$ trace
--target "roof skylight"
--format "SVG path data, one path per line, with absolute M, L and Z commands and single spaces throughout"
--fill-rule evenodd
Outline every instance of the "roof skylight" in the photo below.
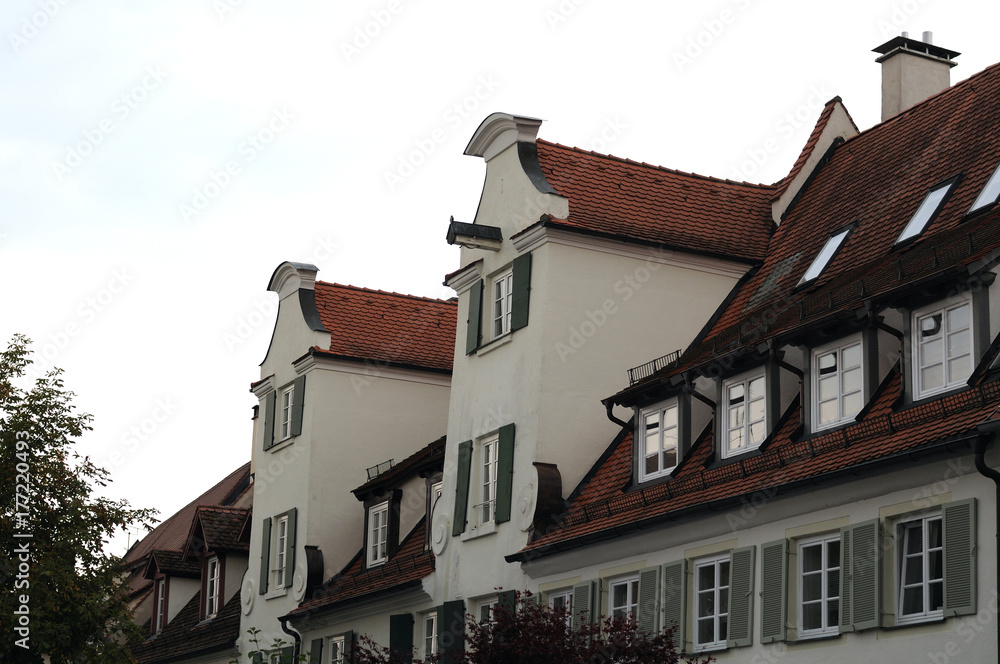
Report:
M 824 245 L 802 277 L 798 284 L 800 286 L 813 280 L 820 276 L 839 248 L 850 231 L 852 227 L 848 227 L 829 237 Z
M 920 235 L 939 210 L 947 196 L 957 180 L 953 179 L 930 190 L 900 235 L 895 244 L 899 244 Z
M 970 209 L 970 213 L 978 210 L 995 202 L 1000 195 L 1000 166 L 998 166 Z

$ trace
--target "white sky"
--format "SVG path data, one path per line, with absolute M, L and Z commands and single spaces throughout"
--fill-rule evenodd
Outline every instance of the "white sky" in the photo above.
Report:
M 545 118 L 541 138 L 697 173 L 771 183 L 792 166 L 824 102 L 839 94 L 862 130 L 879 121 L 880 71 L 871 49 L 906 29 L 915 38 L 932 29 L 935 43 L 963 53 L 951 75 L 954 83 L 1000 60 L 1000 4 L 962 0 L 847 0 L 836 4 L 781 0 L 721 0 L 705 3 L 591 0 L 485 3 L 451 0 L 306 1 L 180 0 L 156 4 L 121 0 L 5 0 L 0 11 L 0 111 L 0 298 L 0 343 L 19 331 L 33 338 L 40 366 L 60 365 L 81 409 L 95 415 L 94 430 L 82 439 L 79 449 L 110 470 L 114 483 L 104 492 L 168 516 L 249 458 L 252 397 L 248 390 L 269 343 L 276 297 L 265 290 L 273 269 L 284 260 L 314 262 L 323 280 L 435 297 L 451 297 L 442 276 L 457 267 L 458 253 L 444 241 L 448 218 L 473 221 L 485 164 L 461 153 L 482 118 L 497 110 Z

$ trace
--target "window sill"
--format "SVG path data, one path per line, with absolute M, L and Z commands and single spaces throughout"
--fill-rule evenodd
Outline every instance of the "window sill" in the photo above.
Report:
M 279 589 L 275 590 L 268 591 L 264 596 L 264 600 L 269 600 L 277 598 L 286 596 L 288 593 L 288 587 L 284 587 Z
M 940 615 L 934 615 L 926 617 L 905 619 L 896 622 L 896 624 L 888 626 L 883 626 L 879 629 L 889 631 L 924 625 L 944 623 L 948 618 L 942 614 Z
M 507 333 L 494 339 L 479 347 L 476 351 L 476 356 L 482 356 L 508 343 L 512 340 L 512 333 Z
M 287 447 L 292 443 L 293 443 L 296 437 L 288 437 L 276 443 L 263 451 L 271 453 L 277 452 Z
M 823 641 L 837 639 L 843 635 L 838 631 L 838 632 L 825 633 L 813 635 L 801 635 L 797 638 L 793 640 L 788 640 L 784 642 L 789 645 L 795 645 L 819 642 Z
M 466 541 L 489 535 L 496 533 L 497 529 L 496 522 L 488 522 L 490 523 L 480 525 L 476 528 L 469 529 L 462 533 L 460 537 L 460 541 Z

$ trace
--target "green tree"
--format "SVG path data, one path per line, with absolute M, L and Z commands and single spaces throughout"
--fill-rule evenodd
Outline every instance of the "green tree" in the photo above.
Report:
M 0 646 L 0 662 L 42 662 L 45 653 L 53 664 L 117 663 L 134 661 L 125 643 L 139 635 L 126 603 L 126 578 L 119 558 L 104 552 L 108 539 L 121 529 L 136 525 L 147 526 L 156 511 L 131 508 L 127 502 L 93 496 L 95 490 L 110 483 L 108 473 L 74 451 L 75 441 L 90 428 L 91 416 L 77 412 L 72 404 L 74 394 L 65 388 L 59 369 L 52 370 L 30 384 L 25 375 L 32 363 L 29 339 L 17 334 L 0 355 L 0 540 L 4 548 L 0 560 L 0 625 L 5 625 Z

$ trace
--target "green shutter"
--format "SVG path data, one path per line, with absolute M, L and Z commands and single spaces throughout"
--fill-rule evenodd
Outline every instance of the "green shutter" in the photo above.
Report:
M 472 450 L 472 440 L 460 443 L 458 451 L 458 462 L 456 484 L 456 495 L 453 525 L 453 536 L 459 535 L 465 531 L 467 516 Z
M 730 557 L 730 581 L 727 647 L 742 647 L 752 645 L 755 567 L 755 546 L 732 550 Z
M 531 269 L 531 253 L 514 258 L 512 265 L 512 289 L 511 320 L 510 327 L 511 331 L 517 330 L 527 326 L 528 322 Z
M 945 617 L 976 614 L 976 561 L 975 557 L 976 537 L 976 504 L 974 498 L 944 505 L 942 509 L 944 611 Z
M 393 655 L 399 658 L 393 660 L 408 663 L 412 661 L 413 651 L 413 630 L 414 622 L 412 613 L 389 615 L 389 648 Z
M 841 531 L 841 597 L 840 601 L 841 619 L 840 628 L 841 632 L 858 631 L 878 627 L 880 623 L 881 603 L 881 555 L 879 523 L 877 519 L 845 527 Z
M 350 661 L 349 656 L 353 650 L 353 646 L 354 638 L 352 629 L 343 633 L 344 647 L 343 658 L 344 656 L 345 661 Z
M 579 630 L 584 624 L 598 621 L 595 608 L 596 604 L 597 589 L 595 580 L 575 585 L 572 592 L 572 629 Z
M 762 583 L 761 594 L 761 631 L 760 638 L 762 644 L 785 640 L 788 545 L 787 540 L 782 539 L 762 545 L 761 576 Z
M 657 621 L 659 610 L 658 604 L 659 576 L 660 568 L 656 566 L 642 570 L 639 575 L 639 582 L 637 612 L 635 619 L 639 629 L 649 634 L 655 634 L 658 628 Z
M 503 607 L 512 613 L 516 610 L 516 592 L 512 590 L 502 591 L 498 593 L 498 607 Z
M 282 648 L 280 652 L 280 661 L 284 664 L 294 664 L 295 660 L 295 646 L 287 646 Z
M 481 335 L 482 302 L 484 283 L 482 279 L 479 279 L 470 289 L 469 308 L 467 324 L 467 340 L 466 353 L 471 354 L 479 347 Z
M 286 513 L 288 518 L 286 536 L 286 555 L 285 557 L 286 571 L 284 576 L 286 588 L 292 586 L 295 567 L 296 537 L 297 508 L 292 508 Z
M 495 507 L 495 521 L 499 524 L 510 520 L 512 494 L 514 442 L 515 424 L 509 424 L 501 427 L 499 431 L 497 471 L 497 493 Z
M 263 664 L 263 653 L 259 652 L 254 652 L 252 658 L 253 664 Z
M 265 397 L 265 413 L 263 439 L 263 449 L 267 449 L 274 445 L 275 414 L 277 399 L 277 393 L 273 391 Z
M 465 604 L 462 599 L 446 602 L 438 607 L 437 614 L 438 642 L 438 652 L 441 657 L 440 661 L 444 664 L 457 664 L 461 661 L 464 651 L 465 617 Z
M 311 643 L 309 663 L 312 664 L 321 664 L 323 661 L 322 657 L 323 647 L 323 638 L 313 639 Z
M 678 652 L 684 651 L 686 625 L 686 613 L 685 609 L 687 589 L 687 560 L 682 560 L 663 565 L 661 577 L 661 595 L 662 617 L 661 624 L 664 630 L 674 629 L 673 640 Z
M 270 550 L 271 528 L 271 518 L 265 518 L 262 523 L 261 536 L 261 555 L 259 585 L 259 593 L 262 595 L 267 593 L 270 570 Z
M 292 418 L 290 435 L 295 436 L 301 435 L 302 430 L 303 409 L 304 403 L 306 375 L 302 375 L 297 377 L 294 382 L 293 389 Z

